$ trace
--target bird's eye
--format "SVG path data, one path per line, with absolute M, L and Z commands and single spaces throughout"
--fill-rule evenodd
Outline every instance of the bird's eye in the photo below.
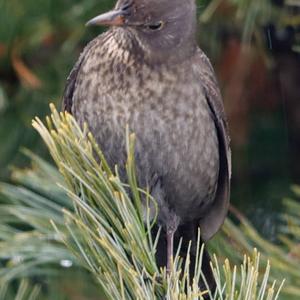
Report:
M 121 8 L 121 9 L 123 12 L 124 13 L 128 13 L 130 9 L 132 6 L 132 1 L 129 1 L 125 2 L 125 3 Z
M 163 27 L 164 23 L 163 21 L 159 21 L 159 22 L 151 24 L 150 24 L 147 26 L 150 30 L 155 31 L 155 30 L 159 30 Z

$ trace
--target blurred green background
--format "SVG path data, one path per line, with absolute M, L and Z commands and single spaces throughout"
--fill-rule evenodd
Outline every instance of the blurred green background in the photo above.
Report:
M 290 184 L 300 183 L 300 1 L 293 0 L 198 0 L 199 28 L 198 34 L 199 44 L 211 59 L 221 86 L 229 122 L 232 140 L 233 162 L 232 203 L 247 215 L 264 236 L 271 240 L 276 240 L 278 214 L 281 209 L 281 199 L 290 194 Z M 101 28 L 87 28 L 83 25 L 92 17 L 112 7 L 114 0 L 0 0 L 0 180 L 9 181 L 10 167 L 15 166 L 25 166 L 29 163 L 19 150 L 24 147 L 48 159 L 47 152 L 36 132 L 31 128 L 31 120 L 37 115 L 42 117 L 49 112 L 48 103 L 53 101 L 59 108 L 66 78 L 84 46 L 101 32 Z

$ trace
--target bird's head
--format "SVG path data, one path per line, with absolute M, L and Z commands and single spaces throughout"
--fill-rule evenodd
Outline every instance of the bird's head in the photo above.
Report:
M 113 10 L 98 16 L 89 21 L 86 25 L 95 25 L 118 26 L 128 32 L 138 40 L 144 48 L 158 57 L 165 58 L 176 52 L 178 57 L 189 53 L 196 43 L 195 39 L 196 27 L 196 9 L 195 0 L 119 0 Z

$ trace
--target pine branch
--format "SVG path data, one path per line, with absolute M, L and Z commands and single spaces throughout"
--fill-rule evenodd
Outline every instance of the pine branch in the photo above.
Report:
M 117 172 L 113 172 L 109 167 L 101 151 L 85 125 L 82 131 L 72 116 L 66 113 L 59 114 L 51 105 L 52 114 L 51 118 L 47 118 L 47 127 L 37 118 L 33 123 L 34 128 L 38 131 L 48 147 L 51 154 L 66 182 L 64 188 L 73 202 L 74 210 L 65 209 L 64 213 L 66 230 L 61 230 L 53 220 L 52 224 L 67 247 L 77 258 L 81 265 L 90 271 L 105 291 L 108 299 L 202 299 L 206 291 L 200 291 L 198 285 L 201 274 L 201 266 L 202 250 L 200 246 L 200 237 L 198 237 L 197 261 L 195 277 L 190 283 L 189 268 L 189 256 L 184 266 L 178 253 L 174 259 L 171 273 L 167 274 L 166 270 L 158 268 L 155 261 L 155 243 L 151 238 L 151 225 L 149 220 L 144 225 L 142 213 L 143 199 L 147 202 L 154 201 L 148 193 L 139 189 L 135 178 L 134 157 L 134 135 L 127 134 L 127 147 L 128 157 L 126 165 L 128 184 L 122 183 Z M 216 257 L 212 265 L 217 285 L 216 295 L 210 295 L 210 299 L 277 299 L 278 295 L 275 291 L 275 283 L 268 287 L 269 265 L 266 269 L 262 284 L 258 282 L 259 264 L 259 254 L 255 251 L 253 258 L 245 258 L 241 271 L 241 276 L 237 276 L 236 268 L 231 269 L 228 260 L 221 271 Z M 238 277 L 240 281 L 239 288 L 237 281 Z

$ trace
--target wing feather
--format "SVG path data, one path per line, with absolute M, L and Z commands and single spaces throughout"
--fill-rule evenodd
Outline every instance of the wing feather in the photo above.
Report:
M 228 211 L 230 195 L 231 164 L 231 159 L 230 140 L 228 132 L 228 126 L 226 118 L 222 99 L 216 78 L 215 77 L 214 72 L 209 60 L 203 52 L 199 48 L 199 54 L 201 74 L 200 78 L 203 89 L 206 95 L 207 102 L 213 117 L 217 131 L 219 144 L 219 149 L 220 165 L 217 190 L 215 199 L 207 214 L 200 221 L 201 234 L 204 241 L 209 240 L 219 229 L 222 225 L 226 217 Z
M 62 110 L 70 113 L 72 112 L 73 102 L 73 98 L 76 87 L 76 85 L 77 77 L 80 71 L 82 65 L 85 60 L 87 59 L 90 49 L 95 45 L 99 38 L 96 38 L 87 45 L 81 53 L 79 58 L 68 77 L 66 83 L 64 91 L 63 99 L 62 104 Z

